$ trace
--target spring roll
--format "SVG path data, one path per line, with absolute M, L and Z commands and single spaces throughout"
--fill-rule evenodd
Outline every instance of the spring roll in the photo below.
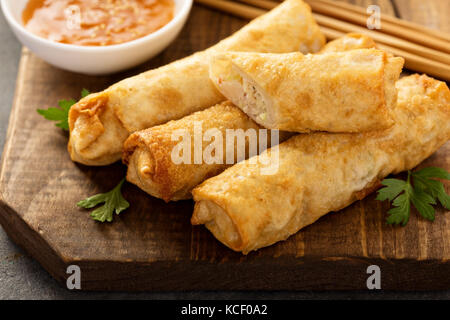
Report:
M 217 175 L 228 167 L 251 156 L 258 154 L 271 145 L 271 132 L 260 127 L 240 110 L 227 101 L 212 107 L 177 120 L 134 133 L 125 141 L 123 162 L 128 165 L 127 180 L 151 195 L 162 199 L 167 202 L 192 198 L 191 192 L 193 188 L 208 178 Z M 282 133 L 280 139 L 285 140 L 288 136 Z
M 267 150 L 256 158 L 278 157 L 278 171 L 270 175 L 261 175 L 260 160 L 250 164 L 250 159 L 237 164 L 219 175 L 208 180 L 193 190 L 195 208 L 191 221 L 193 225 L 204 224 L 212 232 L 217 239 L 233 250 L 246 253 L 285 239 L 329 212 L 339 210 L 364 197 L 376 189 L 382 179 L 391 173 L 396 173 L 413 168 L 433 153 L 450 138 L 450 92 L 445 83 L 430 78 L 425 75 L 413 75 L 397 81 L 398 97 L 398 105 L 394 112 L 395 125 L 388 129 L 361 133 L 317 133 L 296 135 L 278 146 Z
M 107 165 L 120 159 L 124 141 L 133 132 L 144 129 L 176 119 L 206 108 L 226 100 L 210 82 L 208 74 L 208 58 L 212 53 L 231 50 L 238 51 L 273 52 L 281 53 L 301 50 L 303 53 L 320 51 L 326 40 L 312 16 L 310 7 L 301 0 L 287 0 L 268 13 L 255 19 L 233 35 L 210 48 L 164 66 L 124 80 L 99 93 L 90 94 L 72 107 L 69 114 L 70 137 L 68 148 L 72 160 L 88 165 Z
M 388 128 L 393 124 L 392 111 L 396 104 L 396 96 L 395 83 L 398 79 L 404 62 L 404 58 L 394 57 L 378 49 L 360 49 L 343 52 L 330 52 L 317 55 L 296 53 L 280 54 L 242 53 L 234 52 L 218 53 L 212 57 L 210 67 L 210 77 L 221 93 L 258 123 L 266 128 L 297 132 L 323 131 L 334 132 L 360 132 Z
M 229 102 L 225 102 L 196 113 L 190 116 L 158 126 L 136 132 L 130 135 L 124 145 L 123 162 L 128 165 L 127 180 L 136 185 L 152 196 L 168 201 L 173 201 L 187 199 L 192 197 L 191 190 L 205 180 L 220 173 L 235 163 L 226 163 L 226 151 L 222 153 L 215 163 L 208 163 L 204 162 L 195 164 L 192 159 L 191 164 L 183 163 L 176 164 L 172 159 L 172 151 L 179 142 L 171 139 L 173 133 L 181 129 L 186 129 L 191 138 L 191 159 L 194 153 L 194 142 L 193 135 L 196 121 L 201 123 L 201 128 L 203 132 L 217 129 L 222 137 L 226 137 L 226 129 L 241 129 L 246 133 L 251 134 L 251 129 L 255 130 L 256 144 L 249 147 L 248 140 L 245 140 L 245 149 L 255 147 L 258 153 L 266 149 L 273 141 L 265 139 L 260 143 L 260 133 L 262 128 L 236 107 Z M 341 50 L 348 50 L 374 47 L 375 44 L 371 38 L 358 34 L 351 34 L 327 43 L 320 53 L 333 52 Z M 213 147 L 214 141 L 202 141 L 202 153 Z M 281 131 L 277 141 L 283 141 L 292 135 Z M 244 157 L 250 157 L 250 150 L 246 150 Z M 236 152 L 234 159 L 241 160 Z M 272 133 L 268 133 L 268 138 L 270 139 Z M 227 141 L 223 141 L 225 146 Z
M 368 49 L 377 47 L 375 41 L 370 37 L 366 35 L 357 33 L 350 33 L 327 43 L 319 52 L 320 53 L 343 52 L 351 50 L 360 49 Z

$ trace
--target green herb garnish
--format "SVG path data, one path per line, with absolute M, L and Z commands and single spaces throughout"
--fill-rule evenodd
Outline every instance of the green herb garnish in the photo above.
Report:
M 130 204 L 126 201 L 121 192 L 121 188 L 125 180 L 124 177 L 115 188 L 108 192 L 95 195 L 85 199 L 77 203 L 78 206 L 87 209 L 92 208 L 96 206 L 101 203 L 104 203 L 104 205 L 94 210 L 91 214 L 91 216 L 94 220 L 102 222 L 106 221 L 111 222 L 113 218 L 114 211 L 117 215 L 129 207 Z
M 385 200 L 393 201 L 393 207 L 388 212 L 389 216 L 387 219 L 387 224 L 401 224 L 405 226 L 409 220 L 411 208 L 411 202 L 423 218 L 431 221 L 435 221 L 435 210 L 433 206 L 439 201 L 443 207 L 450 210 L 450 197 L 445 191 L 443 183 L 434 178 L 450 180 L 450 175 L 446 170 L 435 167 L 430 167 L 414 172 L 408 171 L 407 181 L 396 179 L 385 179 L 381 182 L 385 187 L 379 190 L 376 200 L 384 201 Z
M 73 99 L 68 100 L 62 100 L 58 101 L 59 108 L 57 107 L 51 107 L 47 109 L 37 109 L 37 112 L 45 118 L 45 119 L 53 121 L 57 121 L 56 126 L 61 128 L 64 130 L 68 131 L 69 129 L 68 119 L 69 111 L 72 105 L 77 102 Z M 91 93 L 86 89 L 82 89 L 81 94 L 82 99 Z

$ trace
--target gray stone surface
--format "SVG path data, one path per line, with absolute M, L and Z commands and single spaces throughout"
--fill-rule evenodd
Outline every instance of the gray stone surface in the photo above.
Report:
M 0 229 L 0 299 L 228 299 L 232 300 L 247 299 L 450 299 L 450 291 L 432 292 L 411 292 L 407 293 L 389 292 L 371 292 L 367 291 L 361 292 L 154 292 L 138 293 L 78 292 L 70 291 L 62 287 L 35 261 L 9 239 L 1 227 Z M 15 82 L 21 47 L 9 29 L 2 14 L 0 17 L 0 150 L 3 150 L 10 110 L 14 96 Z

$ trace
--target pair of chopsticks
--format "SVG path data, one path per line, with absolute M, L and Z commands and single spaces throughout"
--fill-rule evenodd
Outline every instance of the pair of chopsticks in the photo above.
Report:
M 352 32 L 361 33 L 370 36 L 377 42 L 378 48 L 404 58 L 406 68 L 431 75 L 445 80 L 450 81 L 450 35 L 436 30 L 428 29 L 422 26 L 383 14 L 381 16 L 381 30 L 369 30 L 366 26 L 368 15 L 364 8 L 337 1 L 327 0 L 304 0 L 312 7 L 313 15 L 324 34 L 330 41 Z M 278 5 L 280 2 L 269 0 L 242 0 L 236 1 L 214 0 L 195 0 L 195 2 L 242 18 L 253 19 Z

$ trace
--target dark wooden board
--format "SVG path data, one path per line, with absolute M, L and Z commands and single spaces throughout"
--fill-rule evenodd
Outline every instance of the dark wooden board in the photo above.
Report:
M 130 209 L 115 218 L 113 223 L 100 224 L 89 219 L 89 212 L 76 208 L 77 201 L 91 195 L 111 189 L 124 175 L 126 169 L 121 163 L 98 169 L 72 163 L 66 150 L 67 135 L 37 114 L 36 109 L 55 105 L 58 99 L 77 97 L 83 87 L 97 91 L 120 79 L 166 63 L 207 47 L 241 27 L 245 21 L 195 6 L 188 23 L 176 42 L 161 54 L 144 65 L 124 73 L 108 77 L 89 77 L 62 71 L 48 65 L 25 49 L 22 55 L 6 144 L 3 152 L 0 177 L 0 222 L 10 237 L 38 260 L 49 273 L 64 285 L 67 277 L 66 270 L 68 265 L 75 264 L 81 267 L 82 290 L 213 290 L 366 289 L 366 267 L 375 264 L 381 267 L 383 289 L 413 290 L 420 289 L 450 289 L 450 217 L 442 208 L 438 209 L 436 222 L 431 223 L 419 218 L 414 211 L 407 227 L 392 227 L 385 224 L 387 204 L 374 201 L 374 194 L 337 213 L 331 213 L 285 241 L 245 256 L 227 249 L 204 228 L 191 226 L 189 220 L 192 213 L 193 201 L 185 201 L 167 204 L 146 194 L 131 184 L 124 184 L 124 195 L 131 204 Z M 450 147 L 448 143 L 420 166 L 435 165 L 450 169 L 449 157 Z M 383 3 L 383 10 L 392 10 L 389 1 L 378 1 Z

